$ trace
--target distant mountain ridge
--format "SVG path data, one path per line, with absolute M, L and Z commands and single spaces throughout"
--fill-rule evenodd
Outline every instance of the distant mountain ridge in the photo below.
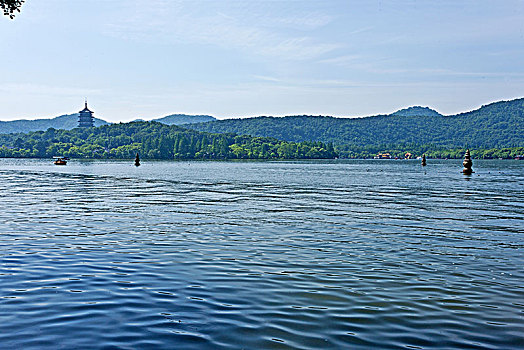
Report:
M 47 130 L 48 128 L 61 129 L 66 129 L 68 130 L 77 127 L 78 123 L 78 113 L 63 115 L 53 118 L 29 120 L 0 121 L 0 133 L 17 133 L 21 132 L 25 133 L 35 131 Z M 96 127 L 107 124 L 109 123 L 99 118 L 94 118 L 94 124 Z
M 70 130 L 76 128 L 78 125 L 78 113 L 63 115 L 53 118 L 29 120 L 0 121 L 0 134 L 15 133 L 25 133 L 33 131 L 44 131 L 49 128 Z M 193 123 L 199 123 L 217 120 L 213 117 L 208 115 L 196 115 L 174 114 L 152 120 L 168 125 L 181 125 Z M 94 122 L 95 127 L 111 123 L 95 117 Z
M 428 107 L 417 106 L 414 106 L 399 110 L 391 114 L 391 116 L 443 116 L 440 113 Z
M 305 116 L 273 117 L 263 117 L 220 120 L 204 123 L 187 125 L 186 127 L 213 133 L 231 133 L 265 137 L 272 137 L 288 141 L 312 141 L 331 142 L 337 145 L 368 146 L 389 145 L 429 145 L 452 148 L 471 147 L 487 148 L 518 147 L 524 146 L 524 97 L 516 100 L 495 102 L 470 112 L 449 116 L 438 115 L 423 108 L 423 111 L 430 115 L 383 115 L 360 118 L 342 118 Z M 420 110 L 420 107 L 406 111 L 410 114 Z

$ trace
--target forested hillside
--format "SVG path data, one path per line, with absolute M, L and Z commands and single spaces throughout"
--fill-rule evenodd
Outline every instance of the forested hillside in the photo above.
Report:
M 402 145 L 430 145 L 447 148 L 469 147 L 476 148 L 495 148 L 524 146 L 524 99 L 496 102 L 467 113 L 452 116 L 428 115 L 419 116 L 403 115 L 386 115 L 362 118 L 338 118 L 318 116 L 293 116 L 281 118 L 265 117 L 242 119 L 231 119 L 188 125 L 187 127 L 202 131 L 220 133 L 231 133 L 273 137 L 289 141 L 313 141 L 331 142 L 337 145 L 346 145 L 362 147 L 367 146 Z
M 194 115 L 178 114 L 169 115 L 164 117 L 151 120 L 156 121 L 164 124 L 171 125 L 180 125 L 196 123 L 200 123 L 213 121 L 217 119 L 213 117 L 208 115 Z
M 170 126 L 156 122 L 134 122 L 105 125 L 97 128 L 78 128 L 71 130 L 58 130 L 50 128 L 46 131 L 40 131 L 24 134 L 0 134 L 0 157 L 42 157 L 63 156 L 75 158 L 133 158 L 138 151 L 143 158 L 156 159 L 304 159 L 333 158 L 337 156 L 332 144 L 325 144 L 321 142 L 304 142 L 300 143 L 281 141 L 274 138 L 239 136 L 232 134 L 212 134 L 183 129 L 177 126 Z
M 48 128 L 63 129 L 72 129 L 78 127 L 78 113 L 73 113 L 75 114 L 63 115 L 58 117 L 46 119 L 24 120 L 4 121 L 0 121 L 0 134 L 9 133 L 18 133 L 22 132 L 24 133 L 41 130 L 47 130 Z M 94 121 L 95 126 L 99 126 L 107 124 L 107 122 L 96 117 Z

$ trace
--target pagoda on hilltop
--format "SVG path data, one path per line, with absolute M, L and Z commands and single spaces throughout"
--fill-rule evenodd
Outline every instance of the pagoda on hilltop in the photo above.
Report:
M 94 126 L 94 122 L 93 111 L 89 110 L 87 104 L 87 99 L 85 102 L 85 108 L 79 112 L 78 125 L 78 127 L 92 127 Z

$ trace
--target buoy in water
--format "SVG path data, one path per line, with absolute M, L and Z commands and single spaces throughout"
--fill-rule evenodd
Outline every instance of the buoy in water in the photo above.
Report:
M 471 175 L 473 173 L 472 166 L 472 162 L 469 149 L 466 150 L 468 151 L 466 151 L 463 163 L 463 174 L 467 175 Z
M 140 166 L 140 162 L 139 155 L 140 154 L 136 153 L 135 162 L 135 166 L 138 166 L 136 167 Z

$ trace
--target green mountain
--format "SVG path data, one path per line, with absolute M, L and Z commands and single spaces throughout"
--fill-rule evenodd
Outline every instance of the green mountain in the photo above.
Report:
M 169 115 L 161 118 L 151 120 L 158 122 L 168 125 L 180 125 L 196 123 L 200 123 L 213 121 L 217 119 L 213 117 L 208 115 L 194 115 L 178 114 Z
M 314 141 L 331 142 L 336 145 L 347 145 L 359 147 L 394 145 L 431 145 L 435 147 L 458 148 L 464 147 L 481 148 L 496 148 L 524 146 L 524 98 L 514 100 L 495 102 L 470 112 L 450 116 L 434 115 L 383 115 L 361 118 L 337 118 L 321 116 L 292 116 L 279 118 L 265 117 L 220 120 L 204 123 L 187 125 L 186 127 L 201 131 L 216 133 L 232 133 L 256 136 L 273 137 L 284 140 L 297 142 L 306 141 Z
M 167 125 L 157 122 L 133 122 L 104 125 L 96 128 L 77 128 L 70 130 L 59 130 L 50 128 L 45 131 L 13 134 L 0 134 L 0 157 L 40 157 L 65 156 L 73 158 L 133 158 L 138 152 L 142 158 L 148 159 L 298 159 L 333 158 L 337 156 L 332 144 L 325 144 L 321 142 L 307 142 L 297 143 L 268 138 L 241 136 L 230 134 L 213 134 L 184 129 L 174 125 Z
M 391 114 L 393 116 L 442 116 L 441 114 L 434 110 L 428 107 L 417 106 L 413 106 L 403 109 L 399 110 Z
M 330 158 L 335 156 L 367 158 L 384 151 L 401 158 L 407 152 L 418 155 L 425 154 L 432 157 L 453 158 L 462 157 L 464 147 L 474 148 L 472 155 L 485 158 L 509 158 L 524 153 L 524 98 L 514 100 L 495 102 L 469 112 L 450 116 L 443 116 L 428 108 L 420 107 L 409 108 L 392 114 L 361 118 L 337 118 L 322 116 L 292 116 L 280 118 L 267 117 L 221 120 L 192 124 L 184 124 L 185 129 L 156 122 L 141 122 L 104 125 L 98 128 L 76 129 L 76 114 L 62 116 L 47 120 L 0 122 L 0 132 L 13 134 L 0 134 L 0 157 L 41 157 L 60 154 L 72 157 L 105 158 L 129 157 L 134 152 L 139 151 L 145 158 L 218 159 L 242 158 L 251 159 L 301 158 Z M 208 119 L 213 117 L 174 115 L 159 119 L 165 123 L 196 120 L 201 117 Z M 12 133 L 25 128 L 50 129 L 45 132 Z M 97 118 L 96 124 L 107 123 Z M 65 128 L 74 130 L 56 130 Z
M 47 119 L 24 120 L 6 121 L 0 121 L 0 133 L 18 133 L 22 132 L 26 133 L 31 131 L 46 130 L 49 128 L 62 129 L 72 129 L 77 127 L 78 123 L 78 113 L 73 113 L 75 114 L 64 115 L 53 118 Z M 101 119 L 95 118 L 94 122 L 95 126 L 99 126 L 107 124 L 107 122 Z

